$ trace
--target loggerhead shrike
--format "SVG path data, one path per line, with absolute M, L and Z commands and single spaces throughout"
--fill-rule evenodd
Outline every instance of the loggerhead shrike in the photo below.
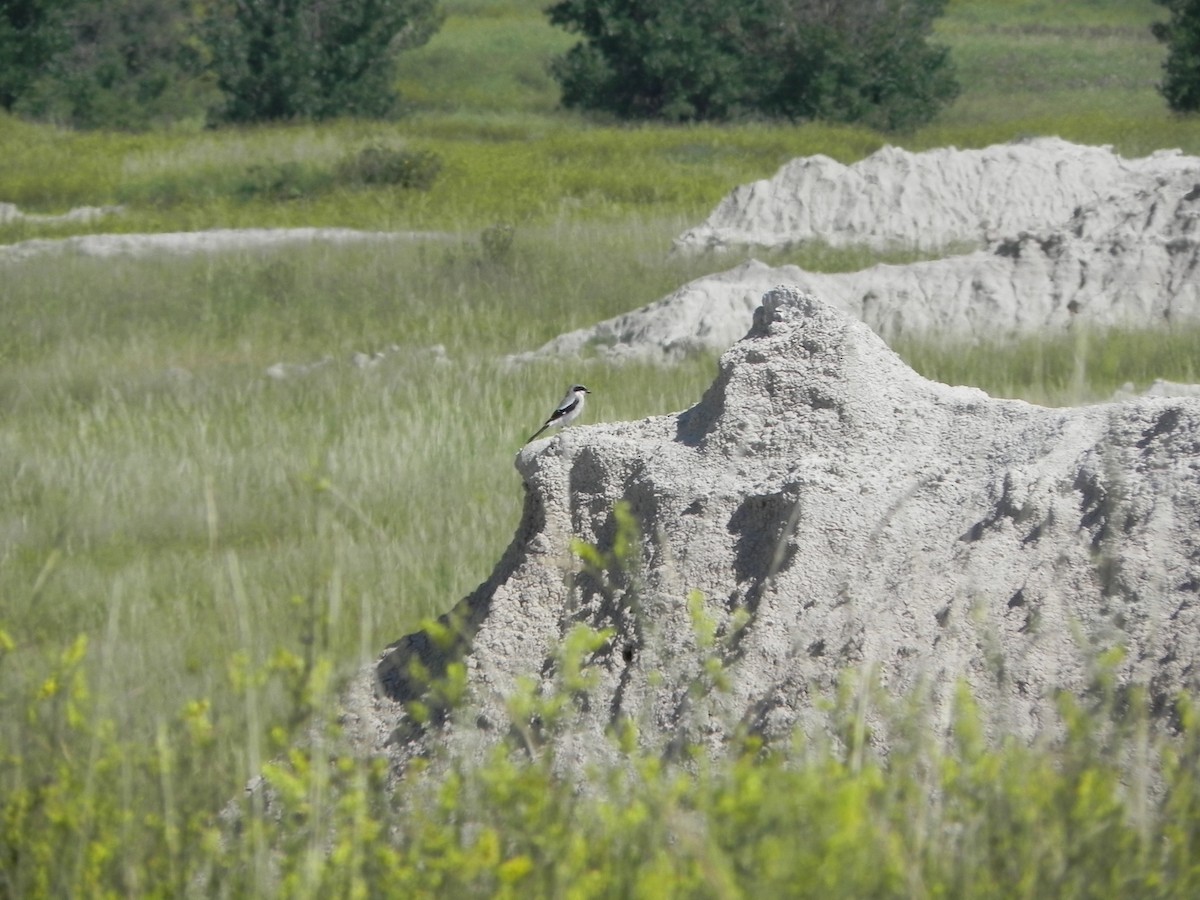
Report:
M 570 387 L 565 396 L 540 429 L 525 442 L 527 445 L 547 430 L 567 426 L 576 420 L 582 412 L 585 404 L 585 397 L 590 391 L 582 385 L 577 384 Z

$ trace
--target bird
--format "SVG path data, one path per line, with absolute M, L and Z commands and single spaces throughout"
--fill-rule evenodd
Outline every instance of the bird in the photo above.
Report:
M 591 392 L 584 386 L 576 383 L 570 387 L 562 400 L 557 406 L 540 429 L 526 440 L 526 444 L 531 442 L 549 429 L 565 427 L 575 421 L 580 415 L 584 408 L 586 395 Z

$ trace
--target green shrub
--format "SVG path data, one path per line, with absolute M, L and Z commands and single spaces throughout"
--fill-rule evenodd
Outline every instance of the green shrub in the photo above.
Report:
M 484 229 L 480 236 L 480 244 L 484 258 L 487 262 L 498 265 L 506 263 L 512 259 L 516 229 L 511 224 L 503 223 L 496 223 Z
M 553 72 L 562 87 L 563 105 L 613 113 L 623 118 L 677 121 L 719 120 L 751 115 L 866 123 L 889 130 L 908 129 L 928 121 L 957 94 L 946 49 L 927 43 L 934 19 L 944 11 L 945 0 L 857 0 L 853 3 L 819 5 L 788 0 L 744 0 L 740 2 L 672 0 L 651 4 L 630 3 L 626 0 L 561 0 L 547 10 L 551 21 L 585 38 L 554 63 Z
M 382 146 L 370 146 L 343 160 L 337 167 L 337 178 L 344 183 L 370 186 L 387 185 L 423 190 L 428 190 L 433 184 L 442 168 L 441 157 L 430 151 L 418 151 Z
M 1155 23 L 1152 27 L 1154 35 L 1168 46 L 1168 55 L 1163 64 L 1163 79 L 1158 89 L 1171 109 L 1180 112 L 1190 112 L 1200 109 L 1200 3 L 1195 0 L 1154 0 L 1158 4 L 1165 7 L 1171 12 L 1168 21 Z
M 214 73 L 226 99 L 217 114 L 224 120 L 238 122 L 302 118 L 325 119 L 340 116 L 380 117 L 392 113 L 395 104 L 393 55 L 399 50 L 424 44 L 441 23 L 435 0 L 347 0 L 330 4 L 317 0 L 221 0 L 211 6 L 205 30 Z
M 210 115 L 230 121 L 387 115 L 395 108 L 394 54 L 426 42 L 441 23 L 435 0 L 351 0 L 332 4 L 309 0 L 225 0 L 199 5 L 180 0 L 61 0 L 57 3 L 23 3 L 0 6 L 0 104 L 32 117 L 78 127 L 136 129 L 184 121 L 202 125 Z
M 76 127 L 142 130 L 155 125 L 190 120 L 199 125 L 219 96 L 213 78 L 204 72 L 205 52 L 197 39 L 198 19 L 187 0 L 86 0 L 75 7 L 68 19 L 70 44 L 52 57 L 25 89 L 13 107 L 23 115 Z
M 67 22 L 71 9 L 78 4 L 78 0 L 22 0 L 22 2 L 7 2 L 0 6 L 0 108 L 12 109 L 15 103 L 27 90 L 57 53 L 71 46 L 71 36 Z

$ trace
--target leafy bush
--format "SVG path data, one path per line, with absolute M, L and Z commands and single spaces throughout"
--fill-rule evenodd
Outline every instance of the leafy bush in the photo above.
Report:
M 957 93 L 946 49 L 927 43 L 934 19 L 943 12 L 946 0 L 859 0 L 843 4 L 819 4 L 803 0 L 744 0 L 733 5 L 722 0 L 665 0 L 652 4 L 615 0 L 561 0 L 547 10 L 551 21 L 585 38 L 552 65 L 566 106 L 611 112 L 623 118 L 647 118 L 677 121 L 724 119 L 748 115 L 861 122 L 890 130 L 907 129 L 926 122 Z
M 345 0 L 335 3 L 310 0 L 223 0 L 212 5 L 207 21 L 206 33 L 216 79 L 226 98 L 218 117 L 235 122 L 301 118 L 326 119 L 338 116 L 386 116 L 395 105 L 393 55 L 400 50 L 424 44 L 441 23 L 435 0 Z
M 428 190 L 433 184 L 441 170 L 441 157 L 430 151 L 419 151 L 381 146 L 372 146 L 363 149 L 340 163 L 337 170 L 338 179 L 345 183 L 373 186 L 388 185 L 424 190 Z
M 324 119 L 340 115 L 384 116 L 395 104 L 393 60 L 398 51 L 425 43 L 440 23 L 435 0 L 353 0 L 335 3 L 307 0 L 225 0 L 199 5 L 183 0 L 60 0 L 0 5 L 0 105 L 32 117 L 85 128 L 108 127 L 135 129 L 184 120 L 202 123 L 211 115 L 231 121 L 304 118 Z
M 508 223 L 496 223 L 487 227 L 481 232 L 480 241 L 484 259 L 493 264 L 502 264 L 507 262 L 512 258 L 515 238 L 515 227 Z
M 617 761 L 576 772 L 558 754 L 556 735 L 567 730 L 596 684 L 595 661 L 613 632 L 576 624 L 556 652 L 551 687 L 531 678 L 510 694 L 503 738 L 481 760 L 446 747 L 411 763 L 408 778 L 391 779 L 384 760 L 351 754 L 336 721 L 336 681 L 320 618 L 310 618 L 304 652 L 280 648 L 256 665 L 242 649 L 228 655 L 226 676 L 254 709 L 272 689 L 289 697 L 290 715 L 273 725 L 262 748 L 247 735 L 244 763 L 264 776 L 230 804 L 214 784 L 211 757 L 224 724 L 206 700 L 182 701 L 178 714 L 152 723 L 149 740 L 133 738 L 99 710 L 83 636 L 38 660 L 24 637 L 0 628 L 0 694 L 19 714 L 0 721 L 0 896 L 191 896 L 808 897 L 1190 897 L 1200 890 L 1200 781 L 1195 776 L 1200 720 L 1190 698 L 1178 697 L 1173 737 L 1151 730 L 1144 691 L 1119 692 L 1097 659 L 1097 694 L 1086 703 L 1063 696 L 1058 709 L 1063 739 L 1030 747 L 1015 741 L 986 742 L 982 712 L 965 686 L 956 694 L 950 735 L 931 734 L 918 702 L 881 710 L 908 734 L 884 758 L 873 752 L 862 721 L 876 698 L 870 677 L 850 672 L 828 710 L 840 738 L 771 749 L 748 737 L 709 763 L 698 746 L 683 747 L 681 766 L 641 742 L 635 721 L 615 722 L 609 738 Z M 722 642 L 693 595 L 697 687 L 725 691 Z M 620 537 L 609 554 L 581 544 L 575 548 L 598 575 L 632 562 L 637 553 Z M 465 700 L 465 667 L 455 663 L 429 690 L 453 706 Z
M 186 120 L 202 123 L 209 108 L 219 97 L 213 78 L 204 72 L 205 52 L 196 39 L 198 21 L 188 0 L 86 0 L 73 8 L 65 24 L 70 43 L 49 59 L 16 100 L 14 108 L 26 116 L 86 128 L 104 127 L 139 130 L 156 124 Z
M 389 186 L 425 190 L 431 187 L 441 167 L 441 158 L 432 152 L 370 147 L 350 156 L 334 167 L 305 164 L 293 161 L 268 162 L 252 165 L 232 185 L 233 193 L 239 200 L 258 199 L 285 201 L 313 198 L 342 185 L 357 188 L 368 186 Z
M 67 21 L 69 11 L 79 0 L 18 0 L 0 4 L 0 107 L 10 110 L 55 54 L 69 46 L 71 42 Z
M 1172 110 L 1186 112 L 1200 110 L 1200 2 L 1196 0 L 1154 0 L 1170 11 L 1170 18 L 1165 22 L 1155 23 L 1152 27 L 1153 34 L 1162 42 L 1168 44 L 1168 54 L 1163 64 L 1164 77 L 1158 88 Z

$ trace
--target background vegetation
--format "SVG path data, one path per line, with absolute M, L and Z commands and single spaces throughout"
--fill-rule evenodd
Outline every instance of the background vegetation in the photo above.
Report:
M 426 233 L 419 238 L 189 256 L 91 258 L 69 253 L 0 261 L 0 596 L 0 896 L 559 894 L 907 896 L 1194 896 L 1198 829 L 1193 713 L 1182 706 L 1178 741 L 1152 738 L 1133 698 L 1114 728 L 1099 659 L 1095 709 L 1063 706 L 1070 739 L 1058 746 L 985 748 L 967 696 L 951 743 L 917 727 L 911 751 L 875 761 L 855 735 L 854 693 L 844 699 L 847 741 L 795 751 L 787 764 L 748 747 L 724 766 L 686 777 L 630 744 L 627 771 L 595 774 L 597 790 L 581 794 L 555 780 L 548 755 L 527 765 L 507 755 L 474 772 L 448 767 L 392 794 L 377 767 L 345 758 L 321 728 L 309 751 L 289 750 L 312 715 L 333 708 L 340 683 L 388 643 L 451 605 L 487 575 L 519 519 L 521 489 L 511 457 L 571 380 L 593 388 L 589 417 L 610 421 L 678 410 L 696 401 L 714 373 L 711 357 L 652 373 L 583 359 L 511 368 L 500 357 L 657 298 L 688 279 L 739 261 L 669 257 L 670 237 L 702 218 L 734 184 L 767 176 L 791 156 L 819 152 L 853 162 L 886 140 L 867 128 L 763 125 L 615 128 L 561 112 L 544 62 L 570 44 L 527 0 L 456 0 L 439 34 L 403 59 L 396 76 L 413 107 L 397 122 L 77 133 L 0 117 L 0 198 L 41 214 L 83 205 L 123 207 L 98 221 L 0 223 L 4 242 L 103 231 L 171 231 L 233 226 L 342 226 Z M 957 2 L 936 29 L 956 57 L 963 95 L 903 146 L 977 146 L 1036 133 L 1107 144 L 1130 156 L 1169 146 L 1200 154 L 1198 123 L 1169 113 L 1156 91 L 1164 50 L 1148 31 L 1159 7 L 1130 0 Z M 1168 334 L 1103 334 L 977 349 L 911 346 L 902 350 L 927 375 L 1054 404 L 1103 398 L 1124 380 L 1195 379 L 1197 333 L 1180 327 Z M 265 768 L 290 815 L 279 820 L 245 799 L 240 830 L 225 831 L 217 813 Z M 813 247 L 775 258 L 825 270 L 870 264 L 870 254 Z
M 138 129 L 204 123 L 330 118 L 337 115 L 386 116 L 394 110 L 396 99 L 393 65 L 396 53 L 425 42 L 440 23 L 436 0 L 342 0 L 336 4 L 299 0 L 211 0 L 202 4 L 179 0 L 17 0 L 0 5 L 0 107 L 33 118 L 77 127 Z
M 425 43 L 441 23 L 435 0 L 344 0 L 335 4 L 285 0 L 254 0 L 250 2 L 226 2 L 215 2 L 201 25 L 202 47 L 211 60 L 209 68 L 224 96 L 217 120 L 240 122 L 304 119 L 322 120 L 340 116 L 385 117 L 395 109 L 394 60 L 399 51 Z
M 1182 112 L 1193 112 L 1200 108 L 1200 4 L 1192 0 L 1154 0 L 1169 11 L 1167 20 L 1154 23 L 1153 31 L 1156 37 L 1167 45 L 1168 49 L 1160 91 L 1171 109 Z
M 154 124 L 320 120 L 341 116 L 385 119 L 396 112 L 394 68 L 398 54 L 426 43 L 443 21 L 435 0 L 344 0 L 336 4 L 299 0 L 213 0 L 199 5 L 180 0 L 23 0 L 0 7 L 0 109 L 78 127 L 143 128 Z M 944 9 L 946 0 L 859 0 L 824 6 L 796 0 L 741 0 L 737 3 L 664 0 L 647 6 L 602 0 L 564 0 L 545 10 L 551 22 L 581 36 L 582 40 L 550 64 L 566 106 L 611 112 L 623 119 L 722 120 L 745 116 L 863 122 L 890 129 L 908 128 L 929 120 L 957 91 L 945 48 L 927 42 L 932 22 Z
M 958 91 L 946 47 L 928 41 L 934 20 L 945 10 L 946 0 L 852 0 L 836 4 L 816 4 L 802 0 L 746 0 L 737 4 L 712 0 L 664 0 L 646 5 L 615 0 L 560 0 L 546 10 L 551 20 L 582 39 L 551 65 L 566 107 L 608 111 L 623 119 L 679 121 L 728 120 L 746 116 L 867 123 L 888 130 L 910 129 L 931 119 Z

